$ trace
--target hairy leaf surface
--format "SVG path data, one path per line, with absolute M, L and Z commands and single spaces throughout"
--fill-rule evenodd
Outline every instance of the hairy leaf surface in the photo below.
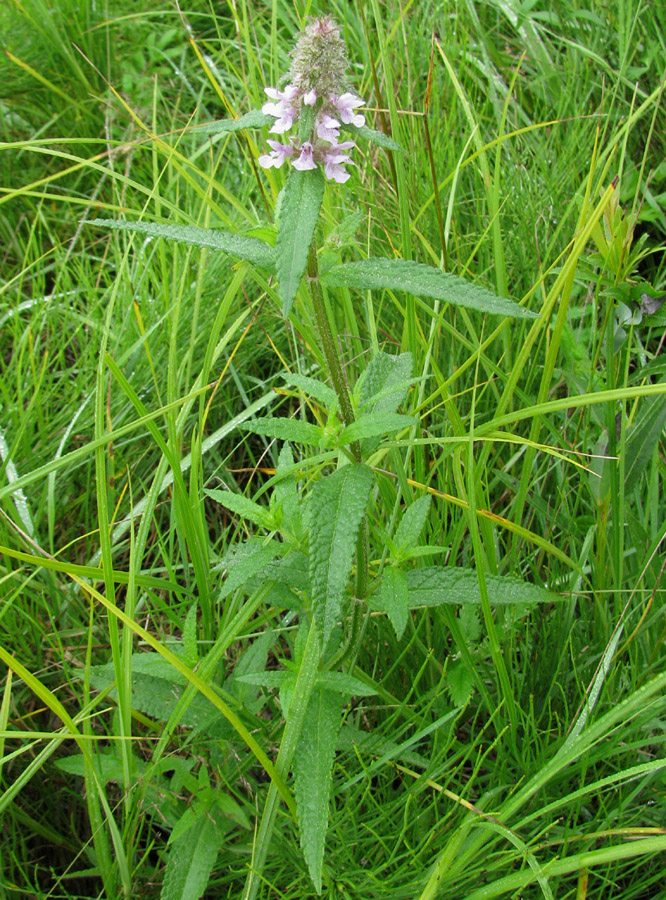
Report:
M 513 301 L 498 296 L 486 289 L 449 273 L 445 273 L 436 268 L 412 261 L 399 259 L 370 258 L 365 260 L 342 264 L 329 269 L 324 277 L 326 284 L 333 286 L 346 286 L 361 289 L 388 289 L 402 291 L 418 296 L 426 296 L 483 312 L 518 318 L 537 318 L 536 314 L 521 307 Z
M 280 209 L 276 250 L 277 272 L 284 317 L 287 318 L 306 267 L 308 255 L 317 223 L 324 192 L 324 178 L 319 170 L 298 171 L 292 168 L 285 185 Z
M 409 592 L 409 607 L 432 606 L 447 604 L 480 604 L 481 600 L 478 583 L 478 576 L 476 570 L 457 567 L 438 567 L 434 566 L 407 571 L 407 577 Z M 486 574 L 485 579 L 491 605 L 501 605 L 519 603 L 531 604 L 556 602 L 562 598 L 540 587 L 509 576 L 497 576 Z
M 368 498 L 374 479 L 373 471 L 362 463 L 347 466 L 324 478 L 314 486 L 310 502 L 311 510 L 310 567 L 313 614 L 326 644 L 336 623 L 339 619 L 356 547 L 356 537 L 364 515 Z

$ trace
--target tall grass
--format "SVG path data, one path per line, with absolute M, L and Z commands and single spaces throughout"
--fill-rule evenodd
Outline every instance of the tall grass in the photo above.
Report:
M 638 316 L 641 293 L 664 294 L 664 48 L 659 4 L 555 2 L 520 8 L 498 3 L 204 3 L 172 7 L 14 0 L 0 9 L 5 48 L 0 67 L 2 281 L 0 285 L 0 655 L 3 663 L 0 706 L 0 897 L 160 897 L 173 836 L 203 809 L 221 833 L 206 897 L 239 897 L 257 848 L 256 830 L 271 776 L 283 789 L 260 886 L 263 897 L 312 897 L 286 784 L 273 769 L 285 721 L 277 696 L 239 678 L 271 668 L 294 651 L 294 624 L 259 583 L 224 594 L 227 554 L 248 532 L 248 525 L 210 501 L 203 488 L 225 488 L 262 502 L 280 447 L 238 426 L 263 411 L 313 418 L 319 408 L 283 384 L 285 371 L 326 377 L 313 316 L 303 293 L 286 324 L 274 286 L 263 275 L 225 255 L 82 225 L 98 215 L 222 228 L 270 237 L 283 173 L 256 169 L 260 132 L 203 136 L 196 126 L 257 108 L 287 67 L 290 42 L 308 15 L 331 12 L 344 30 L 356 91 L 368 101 L 370 123 L 408 148 L 405 158 L 371 146 L 359 157 L 354 189 L 327 192 L 323 209 L 326 252 L 410 257 L 476 281 L 541 313 L 536 323 L 486 317 L 391 291 L 329 295 L 330 311 L 354 385 L 374 349 L 412 352 L 416 379 L 403 410 L 420 419 L 409 435 L 386 446 L 368 538 L 371 574 L 380 570 L 402 506 L 427 492 L 434 498 L 424 537 L 441 562 L 478 570 L 482 605 L 415 610 L 400 642 L 384 615 L 370 615 L 352 672 L 371 681 L 377 695 L 352 702 L 336 757 L 323 893 L 337 898 L 657 898 L 663 895 L 664 807 L 664 402 L 663 313 Z M 491 576 L 518 577 L 561 596 L 553 605 L 490 607 L 483 584 Z M 137 652 L 161 652 L 159 673 L 141 671 Z

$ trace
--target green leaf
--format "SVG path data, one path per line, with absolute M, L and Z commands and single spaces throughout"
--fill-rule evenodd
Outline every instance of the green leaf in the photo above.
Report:
M 258 575 L 270 565 L 273 560 L 285 550 L 285 546 L 276 541 L 271 541 L 268 545 L 264 545 L 261 539 L 252 538 L 247 541 L 232 547 L 225 555 L 217 568 L 226 569 L 227 574 L 217 599 L 224 599 L 236 590 Z
M 340 617 L 347 584 L 351 571 L 356 545 L 356 536 L 364 516 L 368 497 L 374 481 L 373 470 L 362 464 L 353 464 L 342 468 L 318 482 L 313 489 L 310 500 L 310 567 L 313 616 L 323 635 L 324 647 Z
M 322 440 L 324 433 L 324 428 L 300 420 L 274 417 L 261 417 L 242 423 L 241 428 L 248 431 L 287 441 L 292 441 L 318 447 Z
M 372 129 L 366 126 L 357 127 L 353 126 L 347 126 L 344 130 L 355 134 L 385 149 L 406 154 L 407 152 L 402 146 L 391 137 L 380 131 Z
M 262 528 L 273 531 L 274 527 L 273 517 L 267 508 L 258 504 L 241 494 L 226 490 L 222 491 L 214 489 L 204 489 L 204 493 L 229 510 L 252 522 Z
M 473 691 L 475 682 L 474 675 L 465 660 L 459 659 L 454 662 L 448 669 L 446 686 L 452 701 L 455 706 L 464 706 L 469 699 Z
M 298 374 L 288 374 L 284 376 L 286 382 L 301 389 L 304 393 L 313 397 L 321 403 L 327 410 L 331 412 L 337 408 L 338 404 L 337 397 L 334 390 L 324 383 L 317 379 Z
M 188 682 L 184 676 L 159 654 L 154 652 L 132 654 L 132 707 L 159 721 L 167 721 L 181 697 Z M 196 693 L 191 702 L 183 712 L 179 723 L 182 727 L 198 729 L 205 726 L 209 736 L 228 736 L 229 728 L 221 712 L 214 707 L 202 694 Z M 90 683 L 96 690 L 104 690 L 115 682 L 113 663 L 92 667 L 90 671 Z M 115 686 L 109 694 L 117 700 L 117 692 Z
M 374 689 L 365 682 L 346 673 L 334 671 L 325 671 L 320 673 L 317 678 L 317 684 L 328 690 L 337 692 L 348 698 L 352 696 L 371 696 L 377 693 Z
M 429 764 L 428 758 L 416 752 L 396 743 L 388 738 L 384 737 L 376 730 L 369 732 L 365 732 L 350 723 L 348 718 L 338 736 L 336 750 L 341 751 L 349 751 L 356 755 L 361 750 L 378 757 L 382 757 L 386 761 L 396 758 L 411 766 L 423 768 L 427 768 Z
M 412 417 L 395 413 L 378 412 L 362 416 L 343 430 L 339 438 L 339 445 L 343 446 L 361 440 L 380 436 L 414 425 L 418 420 Z
M 649 464 L 653 454 L 666 425 L 666 394 L 643 398 L 640 402 L 639 412 L 633 424 L 627 430 L 625 452 L 625 490 L 630 493 L 636 486 L 641 476 Z
M 143 222 L 135 222 L 107 219 L 84 220 L 84 224 L 126 231 L 138 232 L 153 237 L 167 239 L 182 243 L 219 250 L 244 260 L 271 272 L 275 272 L 275 252 L 270 246 L 258 239 L 215 229 L 205 229 L 196 227 Z
M 498 297 L 488 290 L 456 276 L 417 262 L 399 259 L 372 258 L 332 267 L 323 277 L 326 284 L 332 286 L 346 286 L 361 289 L 387 289 L 403 291 L 418 296 L 426 296 L 487 313 L 523 318 L 537 318 L 536 314 L 507 299 Z
M 298 490 L 298 484 L 296 474 L 292 470 L 294 463 L 293 453 L 288 443 L 284 443 L 278 458 L 277 475 L 279 479 L 275 485 L 272 500 L 281 514 L 280 531 L 288 540 L 300 541 L 303 536 L 303 527 Z
M 380 351 L 374 355 L 369 365 L 362 375 L 360 381 L 360 387 L 359 408 L 368 409 L 375 413 L 384 412 L 394 414 L 406 396 L 413 371 L 413 358 L 410 352 L 396 355 L 387 354 Z
M 161 900 L 199 900 L 206 888 L 227 828 L 219 811 L 212 810 L 205 805 L 201 805 L 197 810 L 194 821 L 184 833 L 171 843 L 160 896 Z
M 384 569 L 379 597 L 373 598 L 373 608 L 386 612 L 399 641 L 402 637 L 408 620 L 409 592 L 406 573 L 400 568 L 389 566 Z
M 447 604 L 480 604 L 481 600 L 478 583 L 478 576 L 476 570 L 457 567 L 427 567 L 420 569 L 410 570 L 407 574 L 409 593 L 409 607 L 436 606 Z M 497 576 L 486 574 L 485 579 L 491 605 L 551 603 L 564 599 L 545 589 L 509 576 Z
M 275 118 L 258 110 L 252 110 L 236 119 L 222 119 L 191 128 L 191 133 L 196 134 L 215 134 L 228 133 L 251 128 L 259 128 L 275 122 Z
M 413 502 L 404 512 L 395 534 L 394 541 L 397 548 L 410 548 L 416 545 L 416 543 L 426 523 L 431 503 L 431 496 L 426 494 Z
M 306 267 L 308 255 L 317 223 L 324 192 L 324 178 L 319 170 L 298 171 L 292 167 L 284 188 L 280 210 L 276 250 L 277 272 L 284 317 L 287 318 Z
M 337 738 L 341 725 L 341 716 L 344 700 L 339 693 L 316 686 L 309 701 L 293 763 L 294 785 L 301 845 L 311 878 L 318 894 L 322 891 L 322 871 L 326 831 L 328 824 L 331 777 Z

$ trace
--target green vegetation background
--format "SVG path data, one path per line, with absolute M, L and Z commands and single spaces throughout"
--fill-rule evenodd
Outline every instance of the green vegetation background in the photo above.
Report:
M 325 896 L 344 898 L 662 898 L 666 839 L 664 607 L 666 322 L 656 299 L 665 292 L 666 158 L 664 3 L 658 2 L 329 2 L 156 2 L 6 0 L 0 8 L 0 431 L 0 898 L 198 897 L 198 882 L 164 891 L 169 835 L 191 810 L 214 809 L 224 832 L 205 897 L 241 897 L 268 777 L 242 743 L 132 700 L 131 683 L 111 694 L 96 691 L 96 667 L 109 663 L 120 681 L 130 653 L 148 649 L 145 639 L 101 605 L 100 596 L 186 660 L 224 640 L 213 683 L 222 684 L 268 758 L 274 758 L 283 720 L 273 694 L 234 682 L 234 673 L 258 671 L 289 638 L 290 624 L 254 590 L 221 598 L 223 554 L 246 533 L 244 524 L 204 496 L 203 487 L 224 487 L 254 498 L 276 465 L 278 447 L 236 427 L 259 410 L 305 415 L 305 396 L 284 386 L 285 371 L 312 371 L 323 363 L 304 294 L 287 326 L 272 286 L 225 255 L 87 227 L 82 221 L 104 215 L 247 231 L 270 225 L 282 174 L 256 170 L 265 134 L 203 136 L 195 127 L 256 108 L 289 67 L 288 50 L 306 15 L 333 13 L 346 35 L 355 90 L 368 101 L 368 120 L 409 149 L 404 159 L 373 147 L 357 152 L 354 177 L 343 189 L 327 190 L 324 208 L 325 253 L 401 255 L 444 268 L 544 312 L 546 324 L 526 361 L 521 354 L 529 326 L 418 302 L 408 330 L 402 295 L 341 293 L 333 311 L 353 383 L 373 348 L 414 354 L 417 382 L 403 411 L 420 417 L 419 433 L 389 451 L 373 514 L 390 534 L 399 505 L 432 490 L 427 541 L 444 561 L 545 585 L 562 601 L 534 609 L 511 607 L 495 616 L 511 690 L 498 692 L 484 620 L 471 607 L 415 611 L 399 644 L 384 616 L 371 617 L 357 665 L 382 691 L 350 705 L 347 747 L 338 747 L 325 866 Z M 282 809 L 264 875 L 263 897 L 312 896 L 293 818 Z M 503 435 L 460 449 L 459 437 L 492 420 L 502 402 Z M 178 502 L 167 475 L 170 463 L 183 470 L 189 501 Z M 215 615 L 207 628 L 191 612 L 205 595 Z M 378 564 L 386 538 L 379 527 L 371 536 L 371 560 Z M 181 682 L 167 665 L 164 681 L 177 697 Z

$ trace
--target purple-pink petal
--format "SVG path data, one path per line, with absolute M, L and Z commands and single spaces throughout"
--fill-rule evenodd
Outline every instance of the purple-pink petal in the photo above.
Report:
M 317 168 L 313 158 L 313 145 L 309 142 L 305 142 L 301 147 L 299 158 L 292 163 L 295 168 L 302 171 L 314 169 Z

